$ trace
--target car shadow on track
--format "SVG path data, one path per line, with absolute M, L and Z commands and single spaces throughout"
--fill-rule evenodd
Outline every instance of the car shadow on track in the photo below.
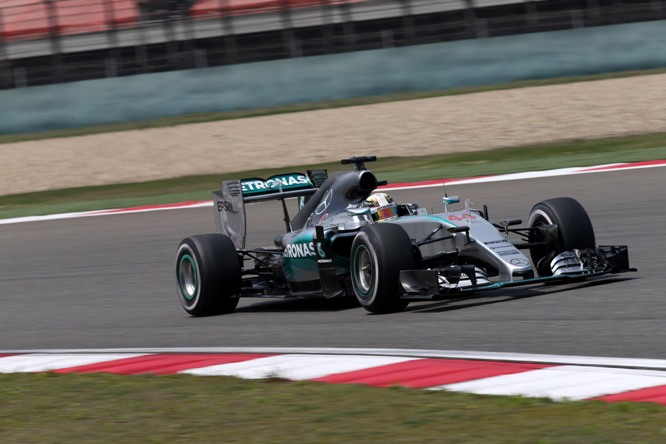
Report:
M 425 313 L 442 312 L 519 300 L 554 294 L 564 292 L 633 280 L 638 278 L 630 277 L 612 277 L 608 278 L 561 285 L 540 285 L 533 287 L 518 288 L 501 290 L 492 290 L 487 293 L 471 294 L 464 296 L 418 305 L 413 304 L 407 307 L 406 311 L 413 313 Z
M 341 311 L 361 308 L 355 297 L 343 297 L 328 299 L 322 298 L 300 299 L 273 299 L 259 300 L 255 299 L 248 305 L 237 307 L 235 311 L 248 313 L 257 312 L 305 312 L 328 311 L 336 312 Z
M 633 277 L 609 277 L 606 278 L 562 285 L 539 285 L 528 287 L 492 290 L 475 294 L 469 293 L 463 296 L 432 302 L 413 302 L 403 312 L 416 313 L 435 313 L 500 303 L 570 291 L 637 279 Z M 361 308 L 354 296 L 328 299 L 323 298 L 301 299 L 253 299 L 245 305 L 238 307 L 235 311 L 239 313 L 301 312 L 338 312 Z M 373 312 L 366 314 L 374 316 Z

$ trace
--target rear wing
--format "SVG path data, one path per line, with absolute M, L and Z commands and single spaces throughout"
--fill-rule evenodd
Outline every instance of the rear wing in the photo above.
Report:
M 313 194 L 315 193 L 327 177 L 327 170 L 308 170 L 305 174 L 296 172 L 274 175 L 267 179 L 259 178 L 249 178 L 237 180 L 228 180 L 222 181 L 220 191 L 213 192 L 213 196 L 216 228 L 218 232 L 228 235 L 232 240 L 237 249 L 245 249 L 246 230 L 245 203 L 273 200 L 281 200 L 284 212 L 286 228 L 290 232 L 290 219 L 285 202 L 286 198 L 303 198 L 301 205 Z
M 253 202 L 269 200 L 276 200 L 291 197 L 296 197 L 314 194 L 318 188 L 313 181 L 307 174 L 298 173 L 277 174 L 267 179 L 257 178 L 249 178 L 241 180 L 241 188 L 244 202 Z

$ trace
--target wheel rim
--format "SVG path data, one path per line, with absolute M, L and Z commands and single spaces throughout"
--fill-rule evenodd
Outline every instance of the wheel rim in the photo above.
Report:
M 187 301 L 191 301 L 196 297 L 198 284 L 196 263 L 192 257 L 188 254 L 184 254 L 181 258 L 179 263 L 178 274 L 179 284 L 181 293 Z
M 356 251 L 354 257 L 354 276 L 357 288 L 362 295 L 367 295 L 371 291 L 374 281 L 374 272 L 372 260 L 368 249 L 364 246 L 359 246 Z

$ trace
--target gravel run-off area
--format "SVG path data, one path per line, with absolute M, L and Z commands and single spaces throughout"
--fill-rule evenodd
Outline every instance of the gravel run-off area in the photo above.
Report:
M 408 156 L 470 151 L 546 142 L 666 131 L 666 74 L 504 90 L 386 103 L 139 130 L 14 143 L 0 144 L 0 191 L 1 195 L 81 186 L 142 181 L 192 175 L 221 173 L 268 167 L 281 167 L 335 160 L 354 155 Z

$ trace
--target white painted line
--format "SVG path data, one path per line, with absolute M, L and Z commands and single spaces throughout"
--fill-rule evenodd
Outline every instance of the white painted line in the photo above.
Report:
M 89 216 L 101 216 L 119 214 L 139 213 L 161 211 L 183 209 L 188 209 L 210 207 L 213 205 L 213 201 L 197 201 L 195 202 L 186 202 L 173 204 L 151 205 L 140 207 L 135 207 L 115 209 L 100 210 L 88 212 Z
M 4 219 L 0 219 L 0 225 L 4 225 L 21 223 L 32 222 L 44 221 L 57 220 L 77 218 L 94 216 L 99 215 L 94 212 L 76 212 L 74 213 L 69 213 L 57 214 L 38 216 L 30 216 Z
M 662 385 L 666 384 L 666 372 L 625 369 L 611 369 L 599 367 L 559 366 L 515 374 L 498 376 L 460 383 L 444 385 L 432 388 L 479 394 L 496 395 L 514 395 L 530 397 L 546 397 L 556 400 L 582 400 L 604 395 Z
M 39 354 L 19 355 L 0 358 L 0 373 L 35 372 L 49 371 L 59 369 L 93 364 L 127 358 L 142 356 L 146 354 L 135 354 L 111 353 L 109 354 Z
M 260 379 L 272 377 L 276 377 L 294 380 L 300 380 L 311 379 L 330 375 L 397 363 L 413 360 L 418 358 L 379 356 L 369 356 L 347 355 L 342 356 L 330 355 L 306 355 L 293 354 L 265 357 L 243 362 L 216 365 L 184 371 L 180 373 L 195 375 L 210 376 L 233 376 L 248 379 Z
M 636 169 L 662 167 L 666 166 L 666 160 L 657 160 L 650 163 L 605 164 L 596 166 L 563 168 L 543 171 L 537 171 L 471 178 L 433 180 L 429 181 L 391 185 L 379 188 L 387 191 L 405 189 L 413 189 L 439 187 L 443 184 L 450 185 L 457 185 L 476 184 L 542 178 L 571 175 L 622 171 Z M 0 225 L 57 220 L 77 218 L 103 216 L 183 209 L 209 207 L 213 205 L 212 201 L 201 201 L 203 202 L 183 203 L 168 205 L 159 205 L 130 208 L 126 208 L 46 215 L 42 216 L 32 216 L 4 219 L 0 219 Z
M 615 172 L 638 169 L 662 167 L 666 167 L 666 160 L 662 163 L 646 165 L 635 164 L 610 164 L 587 167 L 575 167 L 541 171 L 533 171 L 492 176 L 464 179 L 446 179 L 441 182 L 447 185 L 462 185 L 488 183 L 533 179 L 556 177 L 583 174 L 587 174 L 609 172 Z M 430 184 L 426 187 L 442 186 Z
M 438 181 L 427 181 L 420 183 L 411 184 L 406 186 L 393 186 L 389 185 L 381 188 L 387 191 L 403 189 L 429 188 L 442 186 L 442 184 L 451 185 L 459 185 L 476 184 L 497 182 L 554 177 L 572 175 L 619 171 L 648 168 L 666 167 L 666 160 L 657 160 L 648 164 L 643 162 L 629 163 L 617 163 L 583 167 L 573 167 L 540 171 L 532 171 L 491 176 L 485 176 L 469 178 L 462 178 L 442 179 Z
M 169 206 L 154 206 L 137 208 L 98 210 L 82 212 L 66 213 L 36 216 L 29 216 L 4 219 L 0 219 L 0 225 L 5 225 L 32 222 L 37 222 L 81 218 L 140 213 L 184 209 L 190 209 L 206 207 L 212 207 L 213 201 L 206 201 L 189 204 L 176 204 Z

